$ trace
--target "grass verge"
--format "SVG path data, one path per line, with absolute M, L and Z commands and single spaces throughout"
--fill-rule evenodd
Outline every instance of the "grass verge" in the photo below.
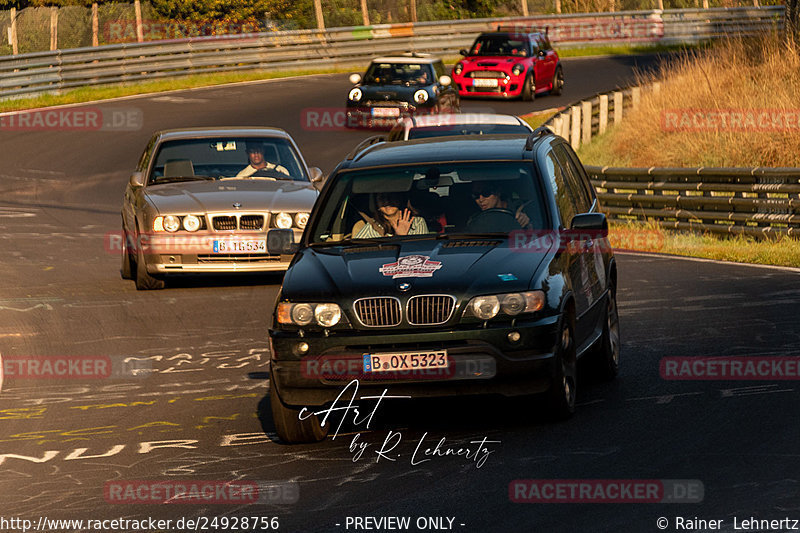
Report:
M 338 73 L 360 71 L 358 67 L 344 67 L 332 69 L 295 70 L 282 72 L 262 71 L 235 73 L 196 74 L 178 78 L 99 87 L 87 87 L 63 91 L 59 94 L 44 94 L 36 97 L 7 100 L 0 100 L 0 112 L 4 112 L 85 102 L 166 91 L 214 86 L 238 82 L 281 78 L 313 74 Z M 585 48 L 567 49 L 558 52 L 563 57 L 593 56 L 610 54 L 617 55 L 624 55 L 670 51 L 682 48 L 670 46 L 594 46 Z M 449 56 L 444 58 L 446 63 L 455 64 L 462 56 Z
M 757 240 L 751 237 L 743 236 L 724 237 L 708 234 L 699 234 L 666 230 L 651 222 L 642 224 L 613 222 L 610 228 L 610 239 L 615 248 L 627 250 L 695 257 L 715 260 L 755 264 L 797 267 L 800 263 L 800 240 L 787 237 L 771 240 Z
M 701 53 L 690 51 L 662 64 L 657 72 L 649 76 L 640 76 L 640 83 L 659 82 L 661 90 L 644 92 L 638 109 L 627 112 L 622 122 L 578 152 L 585 164 L 644 167 L 800 167 L 800 47 L 772 34 L 746 40 L 733 38 L 723 41 Z

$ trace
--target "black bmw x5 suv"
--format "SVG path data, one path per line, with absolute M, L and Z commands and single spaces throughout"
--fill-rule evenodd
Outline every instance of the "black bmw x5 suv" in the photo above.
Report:
M 271 408 L 279 437 L 286 442 L 309 442 L 325 438 L 331 424 L 316 414 L 335 401 L 345 386 L 357 378 L 361 395 L 390 393 L 415 397 L 498 394 L 509 396 L 544 395 L 549 414 L 555 419 L 568 418 L 575 410 L 577 359 L 592 354 L 595 364 L 587 366 L 607 379 L 618 374 L 620 340 L 616 298 L 617 266 L 607 238 L 607 222 L 580 161 L 565 140 L 542 127 L 529 135 L 463 136 L 393 143 L 376 143 L 353 153 L 334 170 L 322 191 L 300 243 L 293 243 L 289 231 L 274 230 L 267 236 L 271 253 L 296 253 L 285 276 L 269 331 L 272 348 L 270 367 Z

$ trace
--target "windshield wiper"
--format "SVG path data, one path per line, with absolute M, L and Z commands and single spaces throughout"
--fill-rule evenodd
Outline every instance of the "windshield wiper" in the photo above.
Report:
M 194 175 L 192 176 L 181 176 L 159 177 L 154 181 L 154 185 L 155 184 L 170 182 L 188 181 L 203 180 L 217 180 L 218 178 L 212 176 L 198 175 Z
M 346 239 L 335 241 L 328 241 L 314 242 L 309 244 L 310 247 L 324 247 L 347 246 L 358 246 L 372 244 L 383 244 L 392 245 L 393 243 L 385 238 L 352 238 L 350 239 Z

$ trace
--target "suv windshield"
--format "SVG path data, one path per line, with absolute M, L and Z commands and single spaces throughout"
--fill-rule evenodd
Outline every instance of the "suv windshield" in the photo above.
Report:
M 365 76 L 365 84 L 384 85 L 407 85 L 405 86 L 417 85 L 421 86 L 430 85 L 433 81 L 433 73 L 429 64 L 402 63 L 389 63 L 382 62 L 371 64 Z
M 286 139 L 270 137 L 218 137 L 214 138 L 170 140 L 161 144 L 155 157 L 155 162 L 147 183 L 152 184 L 199 179 L 220 179 L 242 177 L 254 179 L 262 178 L 266 179 L 308 181 L 299 158 L 292 146 Z
M 475 42 L 469 53 L 472 56 L 515 56 L 524 57 L 528 56 L 528 49 L 525 40 L 502 35 L 485 35 L 479 37 Z
M 529 161 L 514 162 L 480 162 L 424 164 L 344 172 L 336 177 L 310 232 L 311 244 L 336 244 L 362 239 L 388 241 L 399 239 L 506 234 L 518 229 L 545 229 L 547 217 L 537 178 Z

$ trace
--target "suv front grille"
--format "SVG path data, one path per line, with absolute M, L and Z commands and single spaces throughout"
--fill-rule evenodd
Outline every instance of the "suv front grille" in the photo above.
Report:
M 389 297 L 372 297 L 356 300 L 354 303 L 354 309 L 357 316 L 363 325 L 371 327 L 378 327 L 395 326 L 400 324 L 401 318 L 400 302 L 397 298 Z
M 448 295 L 423 295 L 410 298 L 407 305 L 407 319 L 410 325 L 432 325 L 443 324 L 449 320 L 453 312 L 455 305 L 455 297 Z

